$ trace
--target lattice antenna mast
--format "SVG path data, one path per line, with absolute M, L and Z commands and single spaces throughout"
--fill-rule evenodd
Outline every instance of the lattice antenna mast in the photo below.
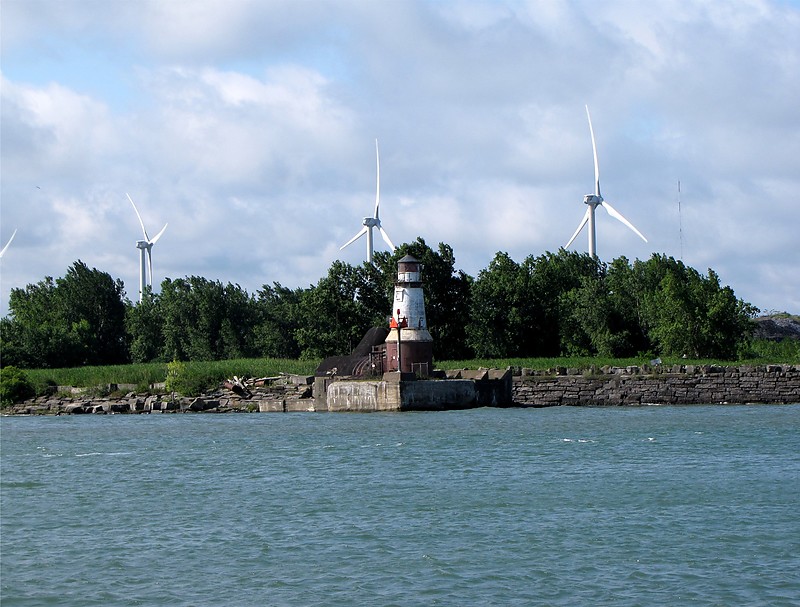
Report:
M 679 227 L 680 249 L 680 258 L 682 262 L 683 260 L 684 253 L 683 249 L 684 245 L 682 225 L 681 197 L 681 189 L 680 180 L 678 180 L 677 185 L 677 201 L 679 217 Z

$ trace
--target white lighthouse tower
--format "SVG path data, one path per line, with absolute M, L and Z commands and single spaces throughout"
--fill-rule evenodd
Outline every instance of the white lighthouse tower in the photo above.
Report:
M 432 337 L 427 328 L 424 303 L 424 296 L 421 279 L 422 263 L 411 255 L 407 255 L 398 261 L 398 272 L 394 290 L 393 314 L 390 323 L 390 332 L 386 339 L 387 370 L 414 374 L 425 377 L 432 371 Z

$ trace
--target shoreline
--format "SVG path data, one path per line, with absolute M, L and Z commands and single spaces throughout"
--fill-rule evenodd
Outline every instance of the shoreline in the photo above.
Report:
M 446 382 L 450 379 L 471 380 L 480 386 L 489 381 L 507 381 L 508 402 L 493 402 L 490 406 L 502 408 L 540 408 L 558 406 L 610 407 L 675 405 L 740 404 L 792 404 L 800 402 L 800 364 L 752 366 L 678 365 L 667 367 L 609 367 L 582 369 L 556 368 L 545 371 L 536 371 L 519 367 L 507 369 L 499 380 L 487 380 L 490 370 L 447 371 L 448 379 L 419 381 Z M 314 377 L 286 375 L 279 378 L 246 385 L 226 382 L 213 392 L 195 397 L 174 396 L 170 394 L 128 392 L 123 395 L 93 396 L 74 389 L 62 387 L 61 392 L 24 401 L 2 409 L 2 415 L 63 415 L 88 414 L 308 412 L 333 412 L 327 401 L 326 392 L 330 379 L 318 389 Z M 485 401 L 477 401 L 459 409 L 487 406 Z

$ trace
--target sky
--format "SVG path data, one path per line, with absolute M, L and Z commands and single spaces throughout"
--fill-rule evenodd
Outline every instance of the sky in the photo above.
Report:
M 502 251 L 518 262 L 565 246 L 585 213 L 584 195 L 594 192 L 593 151 L 585 106 L 589 107 L 596 140 L 602 196 L 647 238 L 647 243 L 601 208 L 597 210 L 597 254 L 603 261 L 649 259 L 654 252 L 676 258 L 706 275 L 711 267 L 738 297 L 766 311 L 800 311 L 800 2 L 784 0 L 601 0 L 435 0 L 329 1 L 305 0 L 0 0 L 0 248 L 18 231 L 0 262 L 0 315 L 7 315 L 10 290 L 62 275 L 77 260 L 123 281 L 129 299 L 138 301 L 140 224 L 126 194 L 134 200 L 150 237 L 169 224 L 152 251 L 155 282 L 192 276 L 239 285 L 250 293 L 276 282 L 291 288 L 316 285 L 336 259 L 358 266 L 366 257 L 365 237 L 340 251 L 374 209 L 376 190 L 375 140 L 380 148 L 380 219 L 395 245 L 421 237 L 435 250 L 441 241 L 453 247 L 457 268 L 475 277 Z M 569 250 L 588 251 L 586 228 Z M 387 249 L 376 233 L 375 250 Z

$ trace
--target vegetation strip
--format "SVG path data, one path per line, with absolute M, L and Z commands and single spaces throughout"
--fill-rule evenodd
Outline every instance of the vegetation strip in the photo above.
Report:
M 337 261 L 316 285 L 291 290 L 275 283 L 250 294 L 237 286 L 194 276 L 163 280 L 158 293 L 148 291 L 140 304 L 126 299 L 121 281 L 77 261 L 63 277 L 11 290 L 8 317 L 0 320 L 1 364 L 31 369 L 155 362 L 217 360 L 248 358 L 321 359 L 350 352 L 371 327 L 387 325 L 398 259 L 409 253 L 423 262 L 425 279 L 425 308 L 436 361 L 481 358 L 584 356 L 653 358 L 670 356 L 738 360 L 752 357 L 753 317 L 758 310 L 737 297 L 710 268 L 706 276 L 672 258 L 656 254 L 646 261 L 617 259 L 607 264 L 584 254 L 561 250 L 518 262 L 501 252 L 474 278 L 456 269 L 454 251 L 443 243 L 434 251 L 422 239 L 400 246 L 395 253 L 376 252 L 373 264 L 353 266 Z

